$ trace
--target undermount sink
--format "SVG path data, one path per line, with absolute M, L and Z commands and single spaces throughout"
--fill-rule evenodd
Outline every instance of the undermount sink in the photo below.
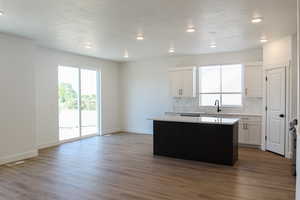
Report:
M 189 117 L 200 117 L 203 115 L 199 113 L 181 113 L 180 116 Z
M 201 116 L 216 117 L 220 117 L 221 116 L 223 118 L 227 118 L 225 117 L 231 118 L 225 114 L 221 113 L 204 113 L 206 114 L 201 114 Z
M 224 115 L 221 113 L 181 113 L 178 115 L 186 117 L 220 117 L 224 118 L 228 117 L 229 119 L 229 116 Z

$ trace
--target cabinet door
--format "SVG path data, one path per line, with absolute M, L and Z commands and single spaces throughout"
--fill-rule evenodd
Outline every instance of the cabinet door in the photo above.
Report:
M 248 125 L 249 133 L 249 144 L 256 145 L 261 145 L 261 126 L 258 124 L 250 124 Z
M 186 70 L 182 71 L 183 85 L 183 96 L 186 97 L 194 97 L 196 96 L 195 85 L 196 78 L 195 77 L 196 74 L 193 69 L 189 70 Z
M 262 97 L 263 95 L 263 74 L 262 67 L 260 66 L 246 66 L 245 69 L 245 96 L 248 97 Z
M 183 80 L 182 76 L 180 72 L 181 71 L 172 71 L 170 72 L 171 88 L 171 96 L 174 97 L 180 97 L 182 96 Z
M 245 123 L 241 122 L 239 126 L 239 143 L 244 144 L 248 144 L 249 138 L 249 133 L 247 132 L 249 132 L 247 128 Z
M 185 68 L 179 69 L 172 71 L 169 72 L 170 76 L 171 83 L 171 96 L 174 97 L 195 97 L 196 95 L 196 67 L 191 67 L 193 68 Z

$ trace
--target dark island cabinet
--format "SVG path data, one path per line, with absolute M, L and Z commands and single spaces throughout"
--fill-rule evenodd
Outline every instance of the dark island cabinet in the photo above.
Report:
M 193 123 L 183 122 L 153 121 L 154 129 L 154 141 L 153 143 L 154 155 L 174 157 L 175 158 L 199 161 L 221 164 L 228 165 L 234 165 L 238 158 L 238 122 L 231 125 L 227 124 L 213 124 Z

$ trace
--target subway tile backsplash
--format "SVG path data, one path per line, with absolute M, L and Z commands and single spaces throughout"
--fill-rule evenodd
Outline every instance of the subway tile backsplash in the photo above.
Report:
M 173 108 L 173 112 L 213 112 L 217 111 L 215 107 L 199 107 L 199 99 L 197 98 L 173 98 L 172 101 Z M 262 98 L 244 98 L 243 101 L 243 106 L 241 107 L 223 107 L 222 110 L 223 113 L 240 113 L 257 114 L 261 114 L 263 111 L 263 105 Z

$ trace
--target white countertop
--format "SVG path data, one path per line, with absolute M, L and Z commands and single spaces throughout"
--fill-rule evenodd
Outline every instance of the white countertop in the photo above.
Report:
M 221 113 L 223 112 L 217 113 L 201 112 L 166 112 L 166 114 L 175 114 L 173 115 L 178 114 L 194 114 L 209 115 L 221 115 L 225 116 L 229 115 L 234 116 L 234 115 L 239 116 L 245 116 L 262 117 L 263 114 L 255 113 Z
M 235 124 L 236 123 L 241 119 L 237 118 L 231 118 L 213 117 L 189 117 L 179 116 L 173 115 L 175 116 L 169 115 L 165 115 L 160 117 L 155 118 L 151 118 L 148 120 L 159 121 L 178 122 L 193 123 L 212 124 L 231 125 Z

